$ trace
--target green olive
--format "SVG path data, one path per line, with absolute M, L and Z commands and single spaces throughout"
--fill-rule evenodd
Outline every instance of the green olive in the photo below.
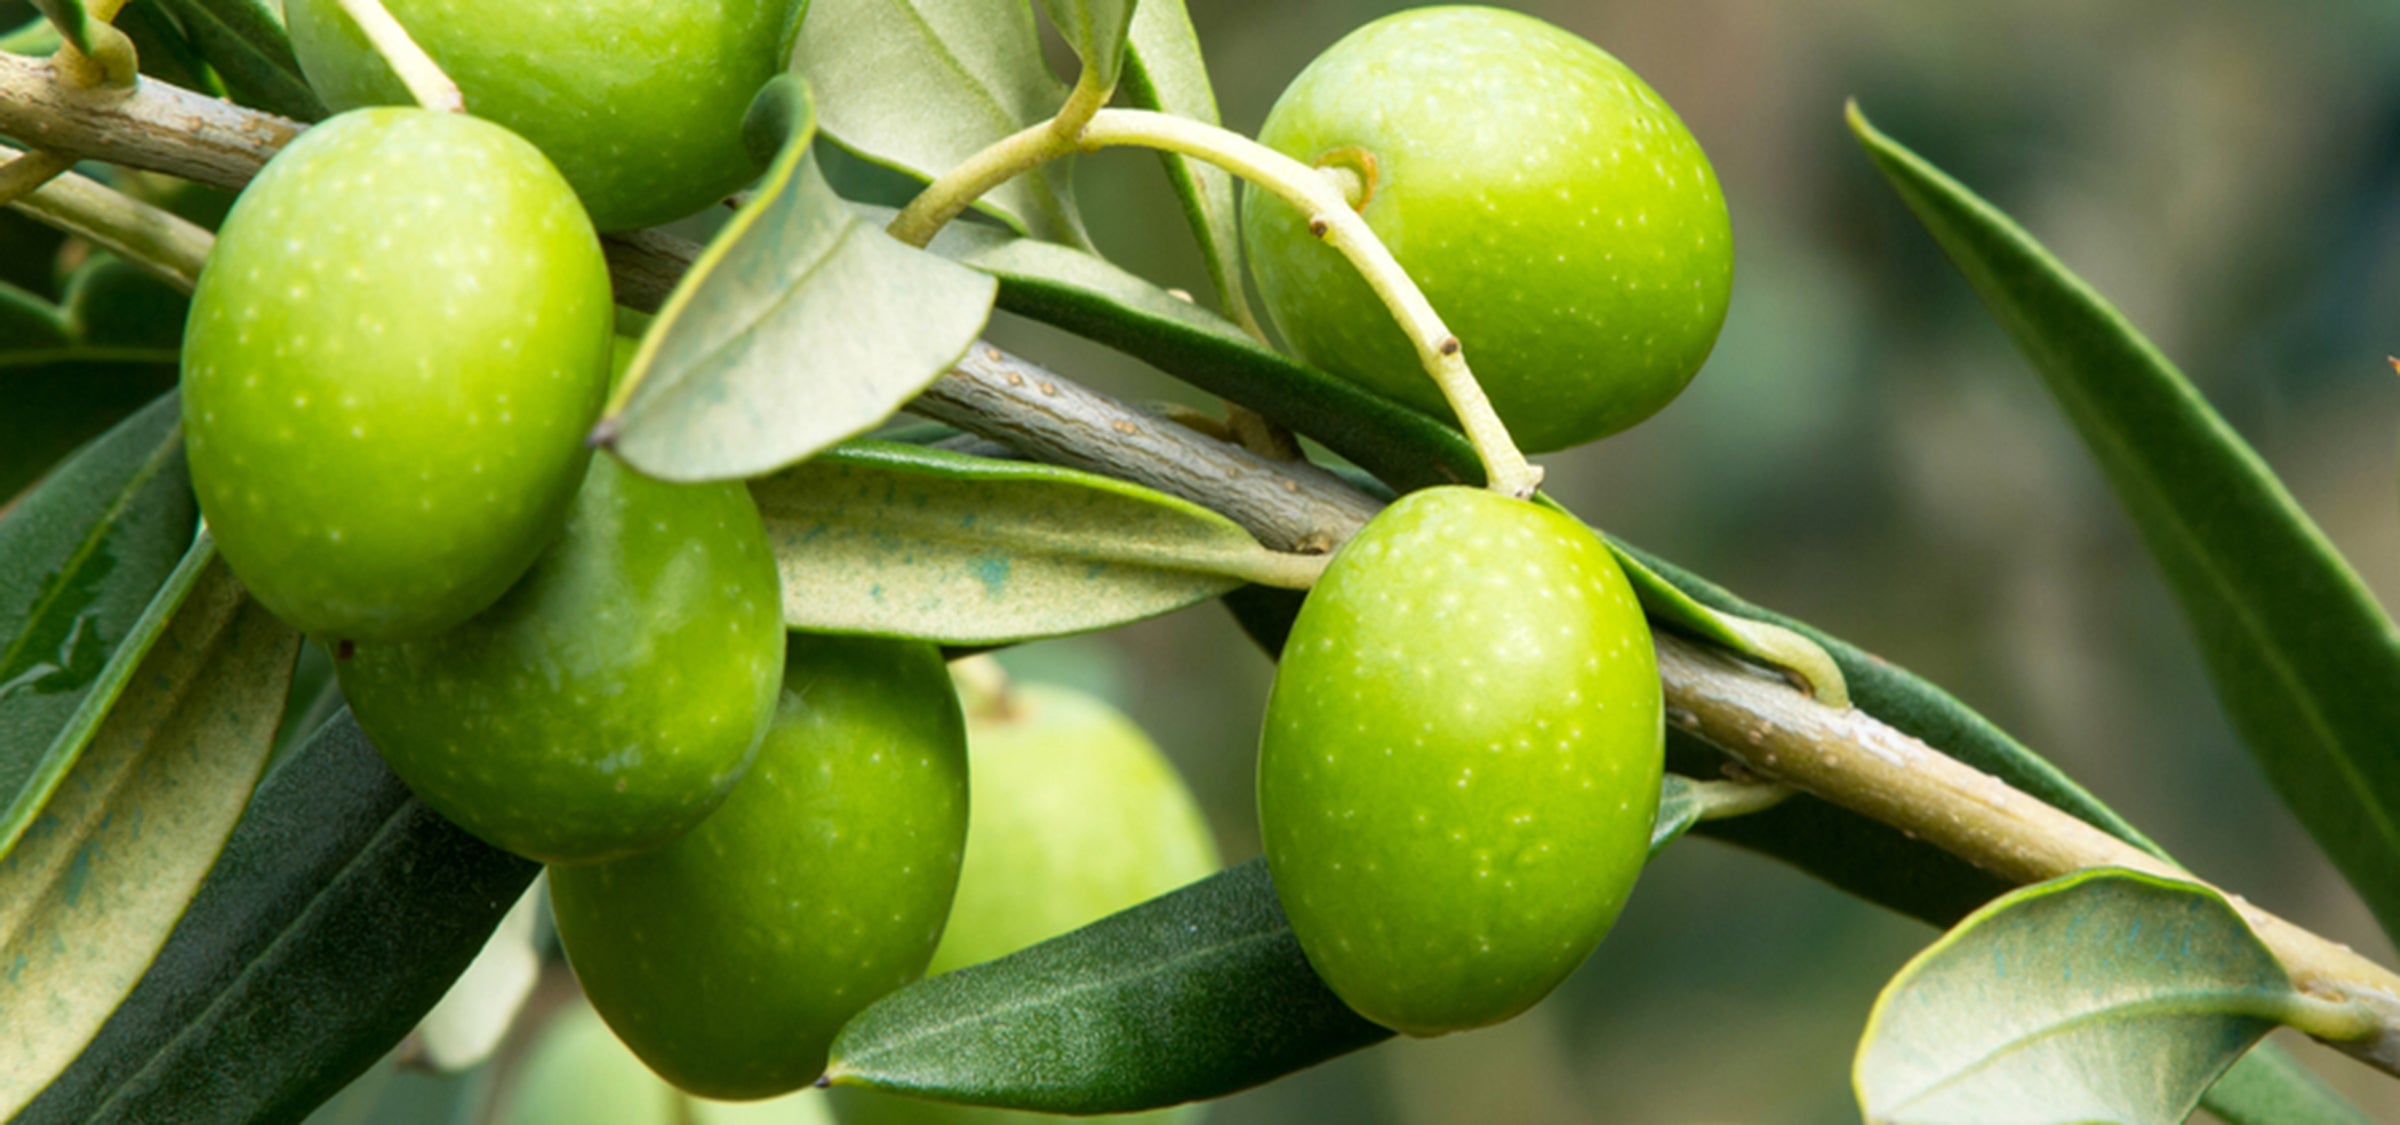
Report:
M 796 0 L 581 0 L 535 3 L 485 3 L 474 0 L 383 0 L 386 8 L 459 87 L 469 112 L 515 129 L 542 149 L 573 184 L 602 232 L 656 225 L 705 209 L 760 172 L 742 144 L 740 126 L 753 95 L 784 68 L 797 13 Z M 407 104 L 413 99 L 337 0 L 288 0 L 287 13 L 294 50 L 313 87 L 334 107 Z
M 972 814 L 956 901 L 929 970 L 935 974 L 990 960 L 1071 931 L 1203 877 L 1219 868 L 1216 850 L 1197 802 L 1161 752 L 1128 718 L 1097 698 L 1056 685 L 1018 684 L 970 709 L 967 717 L 972 786 Z M 846 1125 L 1019 1125 L 1066 1120 L 1052 1115 L 964 1106 L 862 1091 L 838 1091 L 837 1106 Z M 1205 1111 L 1191 1104 L 1143 1114 L 1101 1116 L 1089 1120 L 1154 1125 L 1196 1122 Z
M 1725 200 L 1703 151 L 1667 104 L 1624 64 L 1584 39 L 1528 16 L 1479 6 L 1404 10 L 1352 32 L 1311 63 L 1279 98 L 1262 128 L 1263 143 L 1345 179 L 1364 218 L 1445 319 L 1503 422 L 1529 452 L 1559 449 L 1620 431 L 1652 415 L 1681 392 L 1713 347 L 1731 294 L 1732 244 Z M 1311 234 L 1307 215 L 1254 188 L 1245 200 L 1245 243 L 1263 302 L 1287 342 L 1307 361 L 1444 418 L 1449 409 L 1392 316 L 1343 256 Z
M 967 825 L 968 785 L 963 719 L 938 652 L 928 644 L 792 635 L 776 717 L 749 773 L 715 814 L 670 845 L 623 860 L 550 868 L 550 890 L 560 939 L 588 997 L 614 1030 L 652 1069 L 678 1087 L 707 1098 L 755 1099 L 793 1090 L 819 1077 L 834 1032 L 862 1007 L 921 975 L 936 945 L 955 892 Z
M 774 713 L 785 650 L 778 571 L 756 506 L 741 483 L 671 484 L 644 478 L 611 457 L 595 457 L 560 540 L 496 606 L 457 628 L 427 640 L 389 644 L 361 642 L 337 666 L 344 696 L 387 762 L 429 805 L 472 833 L 506 850 L 554 864 L 612 859 L 659 846 L 690 829 L 720 805 L 748 763 Z
M 345 113 L 306 131 L 272 160 L 231 209 L 196 287 L 182 360 L 183 426 L 196 493 L 222 555 L 262 604 L 292 625 L 326 640 L 410 640 L 439 633 L 492 605 L 555 537 L 590 457 L 583 442 L 605 395 L 613 313 L 608 272 L 593 230 L 566 183 L 533 146 L 490 122 L 406 108 Z
M 1539 1001 L 1593 950 L 1613 923 L 1644 863 L 1663 770 L 1662 702 L 1654 649 L 1640 606 L 1608 548 L 1581 523 L 1544 507 L 1477 489 L 1450 487 L 1414 492 L 1377 516 L 1335 555 L 1289 632 L 1268 705 L 1259 766 L 1259 811 L 1266 858 L 1295 934 L 1311 964 L 1342 999 L 1367 1018 L 1412 1035 L 1429 1035 L 1500 1022 Z

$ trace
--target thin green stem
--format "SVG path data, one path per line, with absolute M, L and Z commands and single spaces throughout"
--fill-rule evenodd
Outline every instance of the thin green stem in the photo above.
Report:
M 38 189 L 69 170 L 73 163 L 71 158 L 44 151 L 21 152 L 0 166 L 0 205 L 6 205 Z
M 1173 152 L 1211 162 L 1271 192 L 1309 217 L 1309 229 L 1349 259 L 1411 337 L 1427 373 L 1435 380 L 1485 464 L 1490 488 L 1508 495 L 1528 498 L 1538 486 L 1541 472 L 1524 460 L 1468 367 L 1460 340 L 1451 333 L 1425 296 L 1334 183 L 1318 171 L 1240 134 L 1190 119 L 1142 110 L 1109 109 L 1096 114 L 1082 134 L 1082 147 L 1139 146 Z
M 2317 996 L 2302 992 L 2292 992 L 2273 1014 L 2280 1022 L 2315 1038 L 2334 1043 L 2361 1039 L 2378 1032 L 2382 1028 L 2375 1012 L 2366 1005 L 2352 1000 Z
M 1762 812 L 1780 805 L 1797 791 L 1781 782 L 1758 780 L 1695 780 L 1688 781 L 1698 810 L 1695 820 L 1704 822 L 1732 818 Z
M 10 205 L 51 226 L 83 238 L 189 292 L 214 242 L 209 231 L 162 209 L 130 197 L 77 173 L 67 172 L 12 201 Z M 31 157 L 21 156 L 0 170 L 0 176 Z M 0 145 L 0 154 L 15 151 Z
M 1088 68 L 1057 115 L 1002 139 L 959 164 L 923 189 L 888 226 L 887 233 L 911 246 L 924 247 L 949 223 L 986 194 L 1022 174 L 1077 151 L 1077 139 L 1086 124 L 1105 106 L 1110 91 L 1099 86 Z
M 394 18 L 380 0 L 339 0 L 342 7 L 358 25 L 376 51 L 391 67 L 420 106 L 432 111 L 458 113 L 464 111 L 463 97 L 453 81 Z

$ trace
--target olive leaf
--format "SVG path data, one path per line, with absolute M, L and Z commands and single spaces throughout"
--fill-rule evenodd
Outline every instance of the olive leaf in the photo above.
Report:
M 1389 1038 L 1393 1033 L 1356 1015 L 1315 976 L 1287 925 L 1263 860 L 1253 860 L 1068 934 L 999 959 L 940 975 L 901 989 L 856 1015 L 834 1040 L 827 1076 L 833 1084 L 974 1104 L 1077 1114 L 1128 1112 L 1232 1093 Z
M 0 283 L 0 501 L 17 493 L 72 450 L 174 387 L 178 368 L 178 347 L 189 299 L 148 272 L 108 254 L 96 254 L 72 275 L 58 304 Z
M 1107 628 L 1161 614 L 1217 596 L 1251 578 L 1275 578 L 1287 559 L 1261 546 L 1241 527 L 1218 513 L 1152 490 L 1097 474 L 885 442 L 854 442 L 752 485 L 782 572 L 786 624 L 796 629 L 906 637 L 950 644 L 989 644 Z
M 156 1122 L 225 1123 L 299 1119 L 385 1055 L 444 994 L 539 871 L 538 865 L 478 842 L 412 797 L 344 710 L 270 770 L 177 928 L 142 979 L 79 1058 L 17 1118 L 25 1125 Z
M 992 144 L 1057 114 L 1068 92 L 1044 63 L 1031 0 L 813 0 L 801 24 L 792 66 L 819 90 L 824 130 L 837 144 L 871 162 L 930 181 Z M 1082 246 L 1090 244 L 1072 196 L 1072 160 L 1059 160 L 1005 183 L 980 200 L 978 207 L 1034 237 Z
M 271 752 L 301 638 L 254 603 L 222 564 L 211 564 L 33 826 L 0 868 L 0 1023 L 0 1115 L 14 1115 L 72 1062 L 150 967 L 229 836 Z
M 304 121 L 319 120 L 329 111 L 305 80 L 277 7 L 268 0 L 160 0 L 174 14 L 198 54 L 219 77 L 234 101 Z
M 890 238 L 833 194 L 810 156 L 815 119 L 805 84 L 783 75 L 762 90 L 747 126 L 753 137 L 771 137 L 781 148 L 760 188 L 718 235 L 676 287 L 645 337 L 597 434 L 621 457 L 648 475 L 677 482 L 748 477 L 777 469 L 881 423 L 944 371 L 972 343 L 988 316 L 994 287 L 991 280 Z
M 1960 1125 L 2005 1120 L 2183 1122 L 2215 1079 L 2280 1022 L 2300 1022 L 2320 1031 L 2371 1030 L 2372 1015 L 2301 996 L 2274 958 L 2223 897 L 2203 887 L 2124 870 L 2100 868 L 2018 890 L 1982 908 L 1906 965 L 1887 985 L 1870 1017 L 1855 1064 L 1854 1081 L 1866 1119 L 1877 1125 Z
M 1215 124 L 1220 123 L 1219 107 L 1185 0 L 1143 0 L 1133 14 L 1122 86 L 1126 98 L 1135 106 Z M 1234 176 L 1212 163 L 1162 151 L 1160 157 L 1200 246 L 1201 254 L 1222 307 L 1239 323 L 1253 320 L 1244 294 Z
M 197 519 L 179 439 L 179 404 L 171 394 L 132 417 L 62 467 L 0 520 L 0 807 L 9 808 L 11 822 L 23 823 L 37 801 L 27 798 L 54 746 L 90 698 L 117 648 L 127 639 L 191 544 Z
M 2392 733 L 2400 728 L 2400 630 L 2270 469 L 2147 339 L 2012 221 L 1945 174 L 1874 129 L 1853 105 L 1849 122 L 1873 161 L 2021 348 L 2101 466 L 2167 580 L 2194 632 L 2221 704 L 2273 785 L 2392 936 L 2400 937 L 2400 756 L 2392 752 Z
M 1102 90 L 1114 90 L 1124 67 L 1129 26 L 1135 16 L 1136 0 L 1041 0 L 1042 6 L 1085 68 L 1088 75 L 1084 80 Z

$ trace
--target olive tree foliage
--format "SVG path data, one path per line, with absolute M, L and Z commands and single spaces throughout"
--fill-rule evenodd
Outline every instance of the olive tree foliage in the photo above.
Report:
M 643 229 L 603 238 L 620 323 L 639 343 L 591 438 L 604 455 L 665 481 L 745 481 L 773 545 L 788 628 L 933 641 L 959 652 L 1115 626 L 1216 600 L 1274 655 L 1329 556 L 1397 496 L 1440 485 L 1530 486 L 1539 470 L 1495 454 L 1491 432 L 1343 379 L 1267 343 L 1244 286 L 1237 182 L 1277 173 L 1218 124 L 1201 46 L 1180 0 L 1041 4 L 1083 65 L 1071 84 L 1044 63 L 1034 5 L 983 0 L 819 0 L 795 14 L 788 68 L 752 100 L 741 134 L 760 174 L 708 246 Z M 0 1111 L 25 1121 L 296 1119 L 389 1053 L 457 980 L 540 869 L 451 825 L 391 774 L 333 692 L 326 657 L 262 608 L 222 560 L 195 502 L 177 402 L 186 303 L 223 213 L 145 172 L 234 192 L 330 109 L 265 0 L 40 0 L 38 17 L 0 37 L 0 202 L 0 755 Z M 2262 1037 L 2288 1024 L 2386 1072 L 2400 1073 L 2400 976 L 2191 873 L 2061 771 L 1932 683 L 1618 539 L 1605 539 L 1654 636 L 1668 763 L 1649 850 L 1697 833 L 1751 849 L 1947 932 L 1889 983 L 1862 1035 L 1854 1081 L 1871 1121 L 2180 1120 L 2198 1105 L 2236 1123 L 2362 1120 Z M 2185 612 L 2223 707 L 2271 784 L 2390 934 L 2400 926 L 2400 633 L 2272 473 L 2138 330 L 2011 219 L 1849 107 L 1856 143 L 2014 341 L 2097 460 Z M 828 1082 L 942 1100 L 1067 1114 L 1142 1110 L 1227 1095 L 1387 1039 L 1312 969 L 1263 863 L 1249 862 L 1004 958 L 905 985 L 852 1017 L 831 1043 Z M 1197 303 L 1106 260 L 1085 237 L 1067 170 L 1075 152 L 1116 144 L 1157 148 L 1218 290 Z M 977 338 L 995 307 L 1103 343 L 1227 401 L 1227 419 L 1164 418 Z M 838 195 L 816 163 L 827 143 L 932 188 L 886 207 Z M 1373 257 L 1340 213 L 1319 230 Z M 1422 348 L 1438 379 L 1457 346 Z

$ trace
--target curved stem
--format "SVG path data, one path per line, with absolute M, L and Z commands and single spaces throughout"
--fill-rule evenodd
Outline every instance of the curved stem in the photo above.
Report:
M 1077 139 L 1087 123 L 1105 106 L 1111 91 L 1099 85 L 1088 67 L 1057 115 L 1006 137 L 968 158 L 922 190 L 887 227 L 887 233 L 912 246 L 924 248 L 940 230 L 986 194 L 1014 178 L 1077 150 Z
M 358 25 L 375 49 L 405 85 L 413 99 L 423 108 L 439 112 L 464 113 L 463 97 L 453 81 L 394 18 L 380 0 L 339 0 L 342 8 Z
M 18 152 L 0 167 L 0 207 L 10 203 L 36 190 L 68 171 L 74 165 L 71 158 L 44 151 Z
M 125 260 L 146 269 L 188 293 L 192 289 L 214 239 L 208 231 L 172 213 L 130 197 L 77 173 L 67 172 L 12 201 L 11 205 L 54 227 L 82 237 Z M 26 160 L 43 154 L 21 157 L 0 169 L 0 178 Z M 0 153 L 14 151 L 0 145 Z
M 1525 461 L 1469 370 L 1461 344 L 1410 277 L 1333 182 L 1305 164 L 1239 134 L 1190 119 L 1142 110 L 1110 109 L 1097 113 L 1082 135 L 1083 147 L 1139 146 L 1173 152 L 1211 162 L 1271 192 L 1309 216 L 1309 229 L 1347 257 L 1408 333 L 1428 374 L 1435 380 L 1485 464 L 1490 488 L 1505 494 L 1528 498 L 1539 485 L 1540 472 Z

